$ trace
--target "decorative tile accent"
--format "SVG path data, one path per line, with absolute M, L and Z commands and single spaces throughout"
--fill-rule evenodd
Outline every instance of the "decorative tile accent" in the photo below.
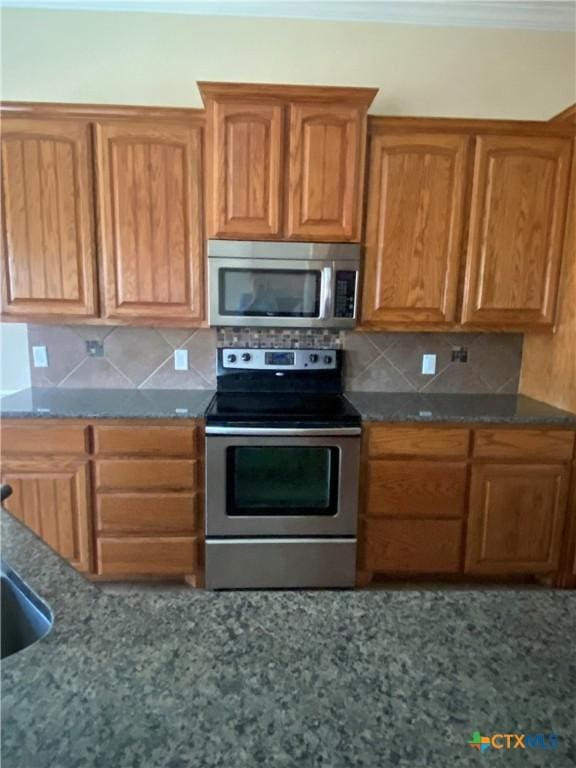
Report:
M 384 333 L 342 332 L 320 329 L 221 328 L 217 329 L 180 329 L 84 326 L 46 326 L 30 325 L 29 330 L 29 345 L 47 345 L 49 368 L 31 368 L 32 386 L 44 387 L 174 389 L 210 389 L 215 387 L 216 347 L 289 348 L 343 348 L 345 352 L 345 385 L 348 390 L 367 391 L 439 393 L 517 393 L 523 338 L 521 334 L 440 333 Z M 173 363 L 174 348 L 187 348 L 189 355 L 189 371 L 175 371 Z M 92 358 L 87 355 L 84 341 L 96 338 L 104 343 L 104 358 Z M 437 355 L 436 375 L 426 376 L 421 374 L 422 357 L 424 353 Z M 464 345 L 468 350 L 468 363 L 451 362 L 451 349 Z
M 327 349 L 340 349 L 342 345 L 341 332 L 324 329 L 272 328 L 252 328 L 218 327 L 217 332 L 217 347 L 273 348 L 302 349 L 310 348 Z

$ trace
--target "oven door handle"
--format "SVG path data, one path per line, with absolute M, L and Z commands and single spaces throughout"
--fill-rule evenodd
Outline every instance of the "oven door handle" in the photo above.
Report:
M 361 435 L 361 428 L 357 427 L 293 428 L 240 427 L 214 426 L 207 426 L 205 430 L 206 435 L 223 436 L 269 436 L 273 437 L 284 436 L 304 437 L 307 436 L 322 436 L 326 437 L 343 436 L 357 436 Z

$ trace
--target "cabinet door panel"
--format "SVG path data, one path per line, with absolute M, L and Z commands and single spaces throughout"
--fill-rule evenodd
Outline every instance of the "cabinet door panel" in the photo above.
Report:
M 455 319 L 455 311 L 462 237 L 468 139 L 457 135 L 421 134 L 374 136 L 371 141 L 363 309 L 363 321 L 372 324 L 416 323 L 420 324 L 450 322 Z
M 569 139 L 533 137 L 505 137 L 491 136 L 477 139 L 463 312 L 463 322 L 515 326 L 539 326 L 552 325 L 554 321 L 567 198 L 571 146 Z
M 496 464 L 473 467 L 467 540 L 466 572 L 495 574 L 548 572 L 556 569 L 559 557 L 561 533 L 566 509 L 569 468 L 555 465 L 514 465 Z
M 5 503 L 8 510 L 30 528 L 51 547 L 80 571 L 90 571 L 91 559 L 88 463 L 54 459 L 43 459 L 9 460 L 3 464 L 3 482 L 12 485 L 13 494 Z
M 288 215 L 287 236 L 294 239 L 344 240 L 356 241 L 360 239 L 361 221 L 361 188 L 363 173 L 365 114 L 357 108 L 338 105 L 296 105 L 290 106 L 290 147 L 288 193 Z
M 147 321 L 154 319 L 180 322 L 186 325 L 198 325 L 203 316 L 203 294 L 201 176 L 202 137 L 200 128 L 186 125 L 158 126 L 141 121 L 97 124 L 98 178 L 105 295 L 104 308 L 106 317 Z
M 77 318 L 95 316 L 97 310 L 95 290 L 95 246 L 94 241 L 90 130 L 87 122 L 73 120 L 19 119 L 3 118 L 2 133 L 2 231 L 3 269 L 2 310 L 5 315 L 28 317 L 54 315 Z
M 210 141 L 209 154 L 211 165 L 208 182 L 209 234 L 214 237 L 272 237 L 280 235 L 281 223 L 281 176 L 283 129 L 283 108 L 278 105 L 221 102 L 212 102 L 208 114 Z

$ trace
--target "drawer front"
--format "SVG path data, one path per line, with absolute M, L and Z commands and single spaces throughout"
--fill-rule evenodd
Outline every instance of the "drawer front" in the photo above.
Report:
M 551 462 L 558 461 L 569 461 L 572 457 L 574 445 L 574 433 L 570 431 L 553 430 L 511 429 L 492 430 L 484 429 L 475 431 L 474 438 L 474 456 L 480 458 L 517 459 L 538 459 Z
M 94 428 L 95 446 L 95 454 L 100 455 L 121 455 L 170 456 L 194 456 L 196 451 L 196 428 L 192 426 L 153 426 L 149 427 L 133 426 L 98 426 Z
M 365 569 L 383 573 L 456 573 L 460 571 L 462 546 L 462 522 L 455 520 L 402 520 L 384 519 L 380 520 L 368 519 L 365 524 Z
M 97 540 L 97 560 L 98 574 L 106 576 L 145 575 L 177 575 L 190 574 L 195 571 L 197 560 L 197 540 L 193 537 L 158 537 L 106 538 L 102 537 Z
M 131 489 L 152 490 L 192 490 L 196 489 L 197 467 L 197 462 L 193 460 L 164 459 L 115 459 L 113 460 L 100 460 L 96 462 L 96 484 L 97 490 Z
M 366 505 L 366 515 L 375 517 L 457 518 L 463 516 L 465 508 L 467 469 L 466 463 L 456 462 L 406 461 L 396 460 L 370 460 L 368 468 L 368 489 Z
M 23 453 L 38 454 L 83 454 L 87 451 L 86 426 L 71 426 L 47 423 L 46 425 L 3 425 L 1 429 L 2 453 L 8 455 Z
M 136 492 L 126 494 L 98 494 L 97 499 L 97 532 L 106 534 L 125 533 L 135 535 L 193 533 L 196 529 L 197 502 L 195 493 L 182 494 L 156 493 L 141 494 Z
M 446 458 L 463 458 L 467 456 L 469 440 L 469 431 L 464 429 L 381 426 L 371 426 L 369 433 L 369 457 L 388 456 L 426 456 Z

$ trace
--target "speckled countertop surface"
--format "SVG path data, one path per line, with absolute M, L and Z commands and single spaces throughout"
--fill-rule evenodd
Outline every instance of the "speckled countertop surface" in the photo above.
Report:
M 139 419 L 202 418 L 214 392 L 209 390 L 115 390 L 48 388 L 30 388 L 0 399 L 0 415 L 5 418 L 120 418 Z M 358 410 L 365 421 L 414 422 L 499 423 L 568 426 L 576 427 L 576 415 L 523 396 L 509 395 L 479 395 L 445 394 L 422 395 L 409 393 L 347 392 L 346 396 Z
M 363 420 L 395 422 L 423 422 L 486 423 L 533 424 L 576 427 L 576 414 L 561 410 L 536 400 L 520 395 L 497 395 L 439 394 L 425 395 L 406 393 L 362 392 L 346 392 L 346 396 L 362 415 Z
M 30 388 L 4 397 L 0 401 L 0 415 L 5 418 L 123 418 L 138 419 L 157 418 L 161 419 L 194 418 L 202 417 L 214 393 L 210 390 L 157 390 Z
M 56 617 L 54 630 L 44 639 L 2 663 L 2 768 L 389 768 L 441 768 L 478 765 L 494 755 L 481 756 L 466 744 L 472 732 L 557 733 L 560 746 L 553 752 L 532 749 L 498 756 L 508 765 L 574 768 L 576 747 L 573 701 L 576 681 L 573 639 L 576 628 L 576 593 L 544 590 L 444 591 L 408 590 L 389 591 L 211 592 L 163 587 L 155 590 L 110 593 L 86 582 L 27 530 L 3 512 L 3 547 L 5 560 L 49 603 Z

